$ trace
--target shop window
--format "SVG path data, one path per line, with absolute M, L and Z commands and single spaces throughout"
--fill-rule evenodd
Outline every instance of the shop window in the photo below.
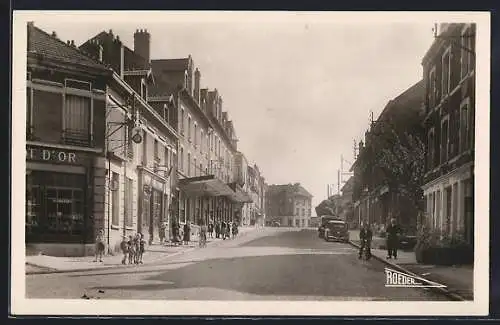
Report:
M 36 171 L 30 171 L 26 178 L 26 228 L 27 242 L 34 238 L 38 241 L 43 241 L 44 237 L 48 238 L 55 235 L 61 235 L 65 236 L 70 235 L 83 235 L 85 228 L 85 190 L 86 184 L 84 175 Z

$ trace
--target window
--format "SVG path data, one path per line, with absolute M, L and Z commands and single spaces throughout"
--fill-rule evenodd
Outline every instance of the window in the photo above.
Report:
M 129 178 L 126 179 L 125 194 L 125 226 L 131 228 L 129 227 L 133 227 L 133 216 L 132 218 L 133 212 L 133 180 Z
M 194 175 L 196 178 L 197 174 L 197 160 L 195 157 L 194 159 L 193 167 L 194 171 Z
M 191 118 L 192 117 L 188 116 L 188 131 L 187 129 L 188 135 L 188 141 L 191 141 L 192 134 L 191 133 Z
M 302 216 L 305 216 L 305 208 L 302 208 Z
M 462 103 L 460 107 L 460 116 L 461 114 L 460 121 L 460 151 L 462 152 L 470 149 L 471 142 L 470 137 L 470 108 L 469 110 L 470 98 L 466 98 Z
M 429 73 L 429 87 L 428 91 L 429 101 L 429 107 L 432 108 L 436 106 L 437 96 L 437 89 L 436 84 L 437 86 L 436 75 L 436 70 L 435 66 L 433 67 L 432 67 Z
M 146 84 L 144 80 L 144 78 L 142 78 L 141 81 L 141 97 L 145 100 L 147 100 L 147 88 Z
M 221 152 L 221 141 L 222 140 L 218 139 L 218 151 L 217 153 L 220 158 Z
M 191 153 L 188 153 L 188 158 L 187 175 L 190 176 L 191 176 Z
M 188 74 L 187 70 L 185 70 L 184 77 L 184 88 L 187 89 L 188 89 Z
M 427 155 L 428 169 L 429 170 L 431 170 L 435 165 L 435 146 L 434 129 L 432 128 L 428 133 Z
M 184 149 L 181 147 L 179 151 L 179 164 L 180 170 L 184 171 Z
M 180 127 L 181 134 L 184 135 L 185 125 L 185 113 L 184 109 L 181 109 Z
M 199 168 L 200 172 L 200 176 L 203 175 L 203 170 L 204 170 L 202 165 L 200 162 Z
M 112 225 L 117 226 L 119 226 L 119 174 L 114 172 L 112 172 L 111 184 L 110 185 L 111 194 L 112 216 Z
M 165 147 L 164 156 L 164 160 L 167 171 L 170 166 L 170 149 L 167 147 Z
M 450 119 L 446 118 L 442 121 L 441 132 L 441 164 L 445 163 L 448 159 L 449 143 L 449 120 Z
M 157 162 L 160 158 L 159 157 L 159 147 L 158 140 L 156 139 L 154 139 L 154 158 Z
M 65 143 L 77 145 L 88 145 L 89 141 L 89 132 L 91 101 L 90 97 L 84 97 L 73 95 L 67 95 L 65 97 L 64 114 L 64 131 L 63 131 Z
M 442 97 L 446 96 L 450 92 L 450 88 L 451 68 L 450 70 L 451 64 L 451 45 L 445 52 L 442 58 Z
M 296 213 L 294 213 L 298 216 L 300 212 L 299 210 L 300 210 L 297 206 L 296 211 Z
M 473 40 L 474 36 L 473 34 L 472 27 L 467 26 L 462 30 L 461 37 L 461 79 L 465 78 L 472 69 L 472 63 L 473 57 L 472 53 L 473 49 Z
M 197 123 L 194 123 L 194 145 L 196 149 L 197 143 L 198 145 L 197 138 Z
M 148 158 L 148 145 L 147 147 L 148 139 L 148 134 L 144 129 L 143 133 L 142 148 L 143 148 L 142 157 L 143 165 L 146 166 L 147 166 Z
M 204 136 L 204 132 L 202 128 L 200 131 L 200 152 L 203 153 L 205 137 Z
M 51 237 L 61 235 L 65 238 L 69 235 L 83 235 L 85 230 L 84 224 L 84 216 L 86 179 L 84 175 L 59 173 L 40 171 L 31 171 L 26 177 L 26 220 L 25 218 L 26 242 L 34 241 L 38 242 Z M 77 238 L 76 241 L 81 242 L 82 238 Z

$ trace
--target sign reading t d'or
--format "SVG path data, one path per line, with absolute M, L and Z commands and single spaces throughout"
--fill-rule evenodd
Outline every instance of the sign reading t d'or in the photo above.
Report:
M 46 148 L 32 147 L 29 146 L 26 148 L 27 160 L 52 162 L 65 163 L 73 164 L 78 163 L 78 155 L 74 152 L 58 149 L 50 149 Z

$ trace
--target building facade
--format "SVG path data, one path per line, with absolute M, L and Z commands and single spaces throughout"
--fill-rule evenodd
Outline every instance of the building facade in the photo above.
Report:
M 423 191 L 426 199 L 426 222 L 434 229 L 440 231 L 443 236 L 462 236 L 471 245 L 474 240 L 474 210 L 473 206 L 474 188 L 474 147 L 475 93 L 475 40 L 476 26 L 472 24 L 441 24 L 439 33 L 422 61 L 426 93 L 425 102 L 426 161 Z
M 354 204 L 354 215 L 358 225 L 363 221 L 373 225 L 387 225 L 389 220 L 393 217 L 407 231 L 416 232 L 418 209 L 405 195 L 401 195 L 401 183 L 405 179 L 392 177 L 390 167 L 383 164 L 379 153 L 385 150 L 392 150 L 397 139 L 401 139 L 405 145 L 406 134 L 410 134 L 424 142 L 424 132 L 422 127 L 423 115 L 424 82 L 420 81 L 388 103 L 376 120 L 372 122 L 370 128 L 365 134 L 365 142 L 359 142 L 359 154 L 351 169 L 354 171 L 352 195 Z
M 178 181 L 177 188 L 178 207 L 176 221 L 181 224 L 188 223 L 193 224 L 192 229 L 196 229 L 197 225 L 204 223 L 222 221 L 228 222 L 237 221 L 241 215 L 241 209 L 246 201 L 250 200 L 241 189 L 241 185 L 236 183 L 234 158 L 237 151 L 237 140 L 233 124 L 228 117 L 228 113 L 222 111 L 222 100 L 217 90 L 211 91 L 201 88 L 201 72 L 196 69 L 190 56 L 182 59 L 164 59 L 152 61 L 156 84 L 148 99 L 158 109 L 162 108 L 166 99 L 173 99 L 173 110 L 169 112 L 169 120 L 179 134 L 177 149 L 178 153 L 177 174 Z
M 164 234 L 163 226 L 169 223 L 169 212 L 172 201 L 172 191 L 171 172 L 174 168 L 178 135 L 162 114 L 148 103 L 148 89 L 154 86 L 154 77 L 149 58 L 150 36 L 146 30 L 137 30 L 134 36 L 134 50 L 124 45 L 112 31 L 100 33 L 81 45 L 79 49 L 97 57 L 113 69 L 113 77 L 107 87 L 106 124 L 108 188 L 105 198 L 108 240 L 110 249 L 118 251 L 122 236 L 129 236 L 137 232 L 142 233 L 149 244 L 157 243 Z
M 97 232 L 105 223 L 104 189 L 106 184 L 105 151 L 105 131 L 106 85 L 112 74 L 110 69 L 81 53 L 72 42 L 65 43 L 58 39 L 56 33 L 48 34 L 30 23 L 27 27 L 28 43 L 27 58 L 26 105 L 26 213 L 25 228 L 27 249 L 46 254 L 58 256 L 92 254 Z
M 266 224 L 271 225 L 277 222 L 283 227 L 309 227 L 311 216 L 312 195 L 299 183 L 294 184 L 276 185 L 269 185 L 265 196 L 266 204 Z

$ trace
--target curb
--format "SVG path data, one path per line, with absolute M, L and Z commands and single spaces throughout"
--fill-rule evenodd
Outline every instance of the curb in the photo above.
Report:
M 45 266 L 43 266 L 28 262 L 25 262 L 25 264 L 33 267 L 47 269 L 43 271 L 29 271 L 25 272 L 25 275 L 37 275 L 63 273 L 71 273 L 86 272 L 95 271 L 117 269 L 115 270 L 131 268 L 129 265 L 112 265 L 103 267 L 93 268 L 86 268 L 66 270 L 60 270 Z M 198 246 L 185 249 L 184 250 L 166 255 L 161 260 L 167 259 L 187 253 L 203 248 Z M 215 244 L 224 241 L 212 241 L 207 244 L 207 248 Z M 241 234 L 240 236 L 243 237 L 247 234 L 254 231 L 248 231 Z M 153 264 L 144 264 L 141 266 L 150 266 Z
M 377 255 L 372 255 L 372 257 L 381 262 L 392 267 L 393 268 L 404 273 L 408 274 L 412 276 L 416 276 L 422 278 L 426 279 L 420 275 L 418 275 L 405 268 L 400 265 L 390 262 L 383 258 L 376 256 Z M 469 301 L 460 295 L 455 293 L 454 293 L 449 290 L 445 288 L 434 287 L 432 288 L 428 288 L 434 291 L 443 294 L 451 299 L 455 301 Z M 359 249 L 361 246 L 349 240 L 349 244 Z

